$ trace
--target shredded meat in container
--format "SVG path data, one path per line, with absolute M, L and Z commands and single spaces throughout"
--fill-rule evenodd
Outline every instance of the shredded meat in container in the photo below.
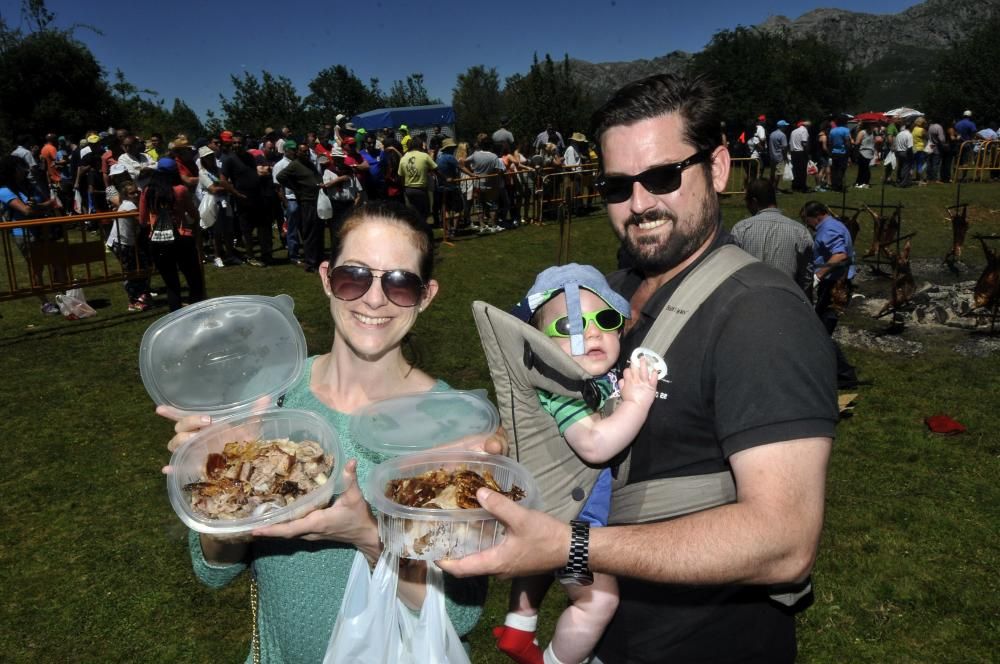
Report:
M 320 444 L 314 441 L 292 442 L 287 439 L 233 442 L 225 444 L 222 453 L 212 453 L 208 455 L 201 481 L 188 484 L 183 489 L 190 493 L 191 506 L 196 513 L 211 519 L 237 519 L 260 515 L 291 504 L 299 497 L 326 483 L 333 465 L 333 457 L 325 454 Z
M 512 485 L 509 491 L 502 490 L 488 470 L 484 471 L 482 475 L 474 471 L 465 469 L 450 471 L 441 468 L 423 473 L 417 476 L 390 480 L 386 488 L 386 497 L 404 506 L 443 509 L 475 509 L 481 507 L 475 495 L 477 490 L 484 486 L 502 494 L 515 501 L 521 500 L 525 495 L 524 489 L 516 485 Z

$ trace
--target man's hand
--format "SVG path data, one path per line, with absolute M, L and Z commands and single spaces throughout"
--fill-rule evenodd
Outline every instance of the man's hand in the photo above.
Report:
M 491 575 L 507 578 L 552 572 L 566 565 L 570 544 L 570 533 L 569 526 L 542 512 L 524 508 L 499 493 L 481 487 L 476 494 L 481 506 L 498 519 L 505 527 L 506 532 L 503 541 L 497 546 L 461 559 L 437 561 L 440 568 L 450 574 L 460 577 L 484 575 Z

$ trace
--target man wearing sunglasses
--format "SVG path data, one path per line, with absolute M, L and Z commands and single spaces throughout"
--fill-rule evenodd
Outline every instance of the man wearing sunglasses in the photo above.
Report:
M 823 519 L 826 469 L 837 418 L 833 347 L 800 288 L 763 262 L 750 262 L 727 277 L 692 311 L 667 303 L 685 277 L 732 238 L 721 226 L 718 196 L 726 187 L 731 162 L 719 136 L 720 116 L 712 87 L 703 80 L 661 74 L 631 83 L 616 93 L 592 118 L 602 166 L 597 186 L 606 201 L 609 219 L 635 267 L 610 276 L 610 286 L 629 300 L 631 315 L 620 342 L 622 359 L 641 347 L 658 316 L 687 319 L 669 348 L 652 348 L 666 361 L 656 398 L 643 429 L 632 443 L 628 467 L 618 479 L 608 528 L 570 527 L 541 512 L 526 510 L 488 489 L 478 492 L 480 503 L 506 525 L 505 541 L 494 549 L 456 561 L 441 561 L 442 568 L 452 574 L 539 574 L 564 567 L 616 575 L 620 583 L 621 603 L 596 652 L 599 661 L 793 662 L 796 655 L 794 605 L 805 585 L 817 553 Z M 619 497 L 636 488 L 650 489 L 633 515 L 624 514 Z M 649 515 L 648 504 L 671 503 L 665 514 Z

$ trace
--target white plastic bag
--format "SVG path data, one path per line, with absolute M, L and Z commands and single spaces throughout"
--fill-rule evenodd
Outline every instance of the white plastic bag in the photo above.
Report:
M 202 198 L 198 208 L 200 220 L 200 225 L 202 229 L 209 229 L 214 225 L 217 219 L 217 203 L 214 195 L 206 191 Z
M 891 151 L 887 153 L 883 163 L 885 167 L 895 167 L 896 163 L 895 153 Z
M 317 201 L 317 212 L 319 219 L 326 220 L 332 219 L 333 215 L 333 208 L 330 199 L 324 190 L 320 188 Z
M 397 608 L 398 558 L 385 551 L 377 562 L 374 572 L 370 572 L 368 562 L 360 550 L 355 556 L 338 617 L 332 632 L 323 664 L 395 664 L 400 647 L 400 633 Z
M 791 181 L 794 179 L 794 175 L 792 165 L 790 161 L 785 161 L 783 169 L 782 178 L 785 181 Z
M 470 664 L 470 660 L 455 629 L 446 613 L 443 574 L 434 562 L 427 562 L 426 595 L 419 616 L 415 616 L 412 611 L 400 601 L 398 602 L 399 620 L 401 635 L 399 656 L 397 660 L 400 664 Z
M 96 315 L 96 311 L 86 302 L 82 288 L 69 289 L 65 294 L 56 294 L 55 299 L 62 315 L 68 319 L 73 320 L 84 318 Z

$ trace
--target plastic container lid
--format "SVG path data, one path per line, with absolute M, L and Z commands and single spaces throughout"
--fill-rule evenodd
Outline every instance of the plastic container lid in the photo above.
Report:
M 526 494 L 519 504 L 527 508 L 540 508 L 540 493 L 531 474 L 525 467 L 506 457 L 469 451 L 454 450 L 413 454 L 390 459 L 376 466 L 368 476 L 366 495 L 377 512 L 380 539 L 388 551 L 406 558 L 429 560 L 463 557 L 491 547 L 503 540 L 504 528 L 486 509 L 443 509 L 410 507 L 396 503 L 384 495 L 389 480 L 411 477 L 442 468 L 449 470 L 468 469 L 481 474 L 488 470 L 502 490 L 509 490 L 513 484 L 521 487 Z
M 230 419 L 202 430 L 173 453 L 167 478 L 167 486 L 170 503 L 181 520 L 193 530 L 225 539 L 242 536 L 256 528 L 283 522 L 303 516 L 314 509 L 325 507 L 333 495 L 341 491 L 340 481 L 344 460 L 336 432 L 323 418 L 309 411 L 282 408 Z M 242 440 L 267 440 L 287 438 L 293 442 L 316 441 L 334 461 L 330 476 L 324 484 L 301 496 L 289 505 L 254 516 L 238 519 L 210 519 L 192 510 L 189 494 L 183 488 L 189 484 L 200 481 L 206 468 L 208 454 L 221 452 L 227 443 Z
M 286 295 L 272 296 L 227 296 L 196 303 L 163 317 L 146 330 L 140 346 L 139 367 L 144 386 L 155 403 L 170 405 L 186 413 L 211 413 L 217 420 L 251 410 L 265 396 L 273 406 L 304 371 L 307 352 L 305 337 L 300 325 L 293 315 L 294 300 Z
M 421 451 L 465 437 L 493 433 L 501 423 L 497 408 L 487 399 L 485 390 L 463 391 L 425 392 L 398 396 L 369 404 L 351 415 L 350 429 L 353 439 L 362 446 L 386 456 L 397 456 Z

